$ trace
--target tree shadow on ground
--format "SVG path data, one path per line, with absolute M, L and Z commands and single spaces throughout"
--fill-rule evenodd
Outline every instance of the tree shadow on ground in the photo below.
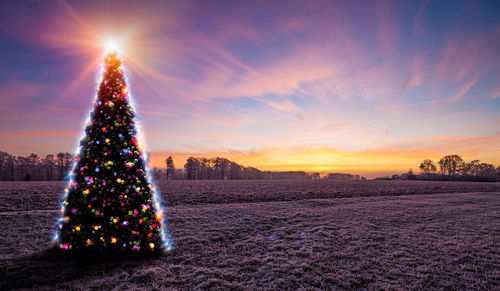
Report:
M 54 249 L 48 249 L 43 251 L 22 257 L 7 259 L 0 262 L 0 290 L 4 290 L 26 288 L 44 288 L 62 286 L 66 286 L 73 281 L 80 281 L 89 278 L 104 277 L 116 272 L 129 271 L 136 268 L 151 264 L 162 256 L 162 253 L 154 254 L 124 255 L 105 253 L 81 253 L 67 252 Z

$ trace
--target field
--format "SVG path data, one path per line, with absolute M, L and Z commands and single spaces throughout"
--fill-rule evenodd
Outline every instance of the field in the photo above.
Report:
M 58 207 L 57 200 L 65 184 L 58 182 L 0 182 L 0 289 L 26 288 L 41 289 L 68 288 L 97 289 L 217 289 L 320 289 L 324 290 L 353 289 L 473 289 L 490 290 L 500 287 L 500 183 L 484 183 L 398 181 L 167 181 L 159 185 L 168 209 L 168 224 L 176 244 L 174 250 L 163 256 L 143 258 L 127 258 L 88 256 L 70 256 L 47 249 Z

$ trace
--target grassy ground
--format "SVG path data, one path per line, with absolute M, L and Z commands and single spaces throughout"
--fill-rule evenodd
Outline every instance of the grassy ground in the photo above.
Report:
M 482 182 L 420 181 L 305 181 L 298 180 L 288 181 L 192 181 L 173 180 L 175 181 L 160 181 L 157 185 L 167 206 L 186 205 L 196 205 L 205 203 L 216 204 L 302 200 L 307 199 L 321 199 L 378 196 L 392 196 L 443 193 L 500 192 L 500 183 Z M 66 183 L 57 181 L 49 182 L 0 182 L 0 211 L 33 210 L 44 210 L 59 209 L 58 203 Z
M 5 201 L 0 203 L 4 210 L 0 214 L 0 289 L 21 288 L 47 289 L 62 288 L 108 289 L 117 288 L 159 288 L 192 289 L 216 288 L 239 289 L 363 289 L 478 289 L 487 290 L 500 289 L 500 191 L 487 193 L 459 193 L 347 198 L 343 199 L 308 199 L 285 201 L 214 204 L 183 203 L 168 208 L 168 221 L 176 246 L 174 250 L 163 256 L 138 259 L 110 257 L 77 257 L 46 250 L 57 214 L 55 209 L 43 209 L 45 204 L 25 203 L 14 211 Z M 16 193 L 19 200 L 28 201 L 38 187 Z M 256 188 L 263 187 L 263 182 L 256 182 Z M 206 187 L 201 183 L 194 183 L 194 187 Z M 57 198 L 57 193 L 52 193 L 48 199 Z M 231 183 L 218 182 L 223 184 L 226 189 Z M 206 183 L 210 188 L 216 183 Z

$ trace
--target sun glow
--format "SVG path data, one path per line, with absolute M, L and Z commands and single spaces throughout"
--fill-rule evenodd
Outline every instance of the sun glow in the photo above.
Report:
M 106 54 L 114 52 L 121 54 L 123 54 L 123 49 L 121 43 L 120 43 L 115 39 L 109 39 L 105 41 L 104 46 Z

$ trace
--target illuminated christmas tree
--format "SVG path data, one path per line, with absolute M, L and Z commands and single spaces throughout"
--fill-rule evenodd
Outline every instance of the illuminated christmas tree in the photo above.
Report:
M 85 136 L 80 143 L 80 147 L 73 169 L 70 174 L 71 180 L 66 190 L 61 209 L 62 216 L 58 224 L 55 239 L 60 249 L 109 251 L 114 252 L 130 252 L 168 250 L 170 247 L 162 217 L 162 212 L 153 186 L 147 176 L 146 163 L 138 143 L 133 110 L 119 55 L 115 52 L 110 52 L 105 57 L 103 78 L 99 86 L 97 96 L 90 119 L 85 128 Z

